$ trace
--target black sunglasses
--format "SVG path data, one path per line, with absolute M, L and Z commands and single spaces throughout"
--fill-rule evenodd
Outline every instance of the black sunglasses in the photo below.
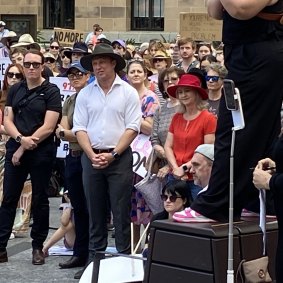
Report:
M 161 196 L 160 194 L 162 201 L 167 201 L 168 197 L 169 199 L 169 201 L 172 202 L 177 202 L 175 201 L 179 198 L 183 198 L 181 196 L 173 195 L 167 196 L 169 195 L 162 194 Z
M 30 68 L 32 65 L 34 69 L 38 69 L 42 64 L 38 62 L 24 62 L 23 65 L 25 68 Z
M 7 75 L 8 78 L 14 78 L 15 77 L 17 79 L 22 79 L 23 77 L 24 76 L 20 73 L 18 73 L 8 72 Z
M 44 62 L 48 62 L 53 63 L 55 62 L 55 59 L 50 57 L 46 57 L 45 59 L 44 57 Z
M 205 77 L 206 81 L 210 81 L 211 80 L 213 82 L 219 82 L 217 81 L 221 78 L 218 76 L 210 76 L 206 75 Z
M 59 50 L 59 46 L 50 46 L 51 49 Z

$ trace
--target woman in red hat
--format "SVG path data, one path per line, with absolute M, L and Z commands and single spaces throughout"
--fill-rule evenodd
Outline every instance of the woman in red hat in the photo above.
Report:
M 179 100 L 180 104 L 179 112 L 174 115 L 170 126 L 165 145 L 165 152 L 171 171 L 169 176 L 169 180 L 180 179 L 187 181 L 188 189 L 188 199 L 194 200 L 201 188 L 195 185 L 194 184 L 192 176 L 189 172 L 191 166 L 190 161 L 197 146 L 206 143 L 210 144 L 214 143 L 216 126 L 216 119 L 214 115 L 208 112 L 206 101 L 208 97 L 206 90 L 201 87 L 201 82 L 199 78 L 192 74 L 184 74 L 180 79 L 177 85 L 168 87 L 167 91 L 170 96 L 175 97 Z

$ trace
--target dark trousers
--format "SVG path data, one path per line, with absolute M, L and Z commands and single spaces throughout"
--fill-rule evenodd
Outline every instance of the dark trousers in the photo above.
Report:
M 130 250 L 130 219 L 131 199 L 132 181 L 133 177 L 132 166 L 133 159 L 131 150 L 129 147 L 118 159 L 113 161 L 107 168 L 98 170 L 93 168 L 91 162 L 84 153 L 82 157 L 83 175 L 84 188 L 89 212 L 89 237 L 89 256 L 91 257 L 95 255 L 95 251 L 104 251 L 107 247 L 107 240 L 108 236 L 107 225 L 107 206 L 108 196 L 110 199 L 110 203 L 113 216 L 113 222 L 115 229 L 115 242 L 118 252 L 123 253 L 128 253 Z
M 252 185 L 252 172 L 249 168 L 255 166 L 260 159 L 269 156 L 271 146 L 278 135 L 280 131 L 280 111 L 282 102 L 283 86 L 282 72 L 283 64 L 283 40 L 270 39 L 270 41 L 260 42 L 242 45 L 230 46 L 225 45 L 225 63 L 229 73 L 229 78 L 233 80 L 240 91 L 242 100 L 244 116 L 246 125 L 244 129 L 236 132 L 235 150 L 234 157 L 234 214 L 236 218 L 240 217 L 242 208 L 250 205 L 253 201 L 258 200 L 258 190 Z M 215 158 L 208 190 L 197 197 L 191 207 L 198 212 L 210 218 L 221 221 L 227 221 L 229 212 L 229 163 L 230 157 L 232 120 L 231 112 L 226 109 L 224 97 L 222 97 L 220 103 L 215 145 Z
M 49 229 L 49 202 L 47 193 L 49 182 L 51 176 L 52 166 L 55 159 L 56 152 L 56 148 L 55 144 L 45 144 L 31 151 L 26 151 L 20 160 L 21 164 L 18 166 L 14 166 L 11 161 L 14 153 L 19 146 L 12 138 L 6 144 L 7 151 L 6 153 L 3 189 L 3 200 L 0 209 L 0 248 L 5 248 L 12 230 L 17 206 L 23 187 L 29 173 L 30 174 L 32 187 L 32 197 L 33 223 L 31 231 L 32 247 L 35 248 L 42 249 L 43 244 L 47 237 Z
M 74 214 L 75 228 L 76 237 L 73 249 L 74 251 L 74 256 L 82 257 L 83 258 L 87 258 L 88 254 L 88 242 L 89 224 L 89 220 L 87 206 L 83 187 L 82 174 L 81 155 L 74 157 L 69 154 L 66 158 L 65 171 L 65 183 L 68 190 Z

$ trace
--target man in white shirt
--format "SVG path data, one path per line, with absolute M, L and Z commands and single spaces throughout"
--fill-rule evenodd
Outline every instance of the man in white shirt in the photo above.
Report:
M 9 31 L 9 30 L 4 27 L 6 27 L 6 23 L 4 21 L 0 21 L 0 40 L 4 37 L 6 37 L 8 35 Z M 0 47 L 3 47 L 4 46 L 2 42 L 0 42 Z
M 81 64 L 85 69 L 94 73 L 96 80 L 80 91 L 77 99 L 74 114 L 74 125 L 73 130 L 84 153 L 82 157 L 83 177 L 84 187 L 90 218 L 89 262 L 94 260 L 96 272 L 99 267 L 99 261 L 103 256 L 96 251 L 104 251 L 107 247 L 107 200 L 109 197 L 113 218 L 113 222 L 115 229 L 115 238 L 116 248 L 119 253 L 130 253 L 130 216 L 132 181 L 133 176 L 132 169 L 133 158 L 130 145 L 139 132 L 142 117 L 139 98 L 137 91 L 127 83 L 122 80 L 116 73 L 125 67 L 125 60 L 119 55 L 114 53 L 110 45 L 102 43 L 96 46 L 92 54 L 81 58 Z M 82 275 L 81 271 L 74 276 L 78 279 Z

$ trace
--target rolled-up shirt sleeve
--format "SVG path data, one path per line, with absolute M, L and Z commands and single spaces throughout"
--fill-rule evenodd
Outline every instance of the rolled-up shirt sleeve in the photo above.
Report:
M 136 90 L 132 88 L 132 89 L 129 90 L 129 94 L 127 104 L 126 102 L 125 117 L 125 128 L 127 129 L 131 129 L 137 132 L 139 132 L 140 131 L 142 115 L 140 102 L 138 94 Z
M 82 89 L 77 96 L 75 106 L 73 118 L 73 126 L 72 131 L 75 135 L 78 131 L 83 131 L 87 132 L 87 126 L 89 118 L 88 115 L 88 111 L 86 111 L 87 100 L 86 102 L 84 93 L 86 90 L 87 89 Z

